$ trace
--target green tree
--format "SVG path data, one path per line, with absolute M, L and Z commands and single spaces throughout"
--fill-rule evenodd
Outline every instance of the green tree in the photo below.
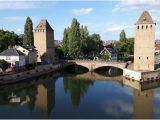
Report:
M 79 57 L 81 52 L 80 47 L 80 42 L 81 44 L 80 37 L 80 29 L 79 25 L 80 25 L 78 21 L 76 20 L 78 19 L 73 18 L 70 30 L 69 31 L 69 55 L 74 58 L 78 58 Z
M 134 38 L 126 38 L 126 35 L 124 30 L 122 30 L 120 34 L 120 40 L 116 42 L 115 47 L 115 48 L 119 55 L 121 55 L 121 57 L 127 57 L 129 55 L 134 53 Z
M 34 41 L 33 36 L 33 26 L 31 18 L 28 16 L 26 20 L 26 22 L 24 28 L 24 36 L 23 45 L 33 45 L 34 43 L 33 39 Z
M 0 60 L 0 68 L 4 71 L 8 68 L 9 68 L 11 64 L 7 62 L 4 60 Z
M 12 47 L 16 45 L 21 45 L 21 40 L 18 35 L 13 32 L 8 31 L 0 30 L 0 52 L 1 52 L 9 47 Z
M 66 55 L 67 57 L 69 50 L 69 29 L 71 28 L 67 27 L 69 28 L 65 28 L 63 35 L 62 47 L 61 47 L 65 57 Z
M 120 41 L 122 42 L 126 42 L 127 38 L 126 40 L 126 35 L 124 30 L 122 30 L 120 34 Z
M 86 52 L 87 48 L 87 42 L 89 38 L 89 33 L 87 27 L 88 26 L 84 26 L 82 25 L 80 29 L 80 33 L 81 37 L 80 35 L 81 41 L 81 47 L 80 45 L 82 55 L 85 56 L 85 55 L 87 51 Z
M 103 61 L 108 61 L 109 59 L 109 55 L 104 53 L 103 52 L 100 56 L 100 59 Z

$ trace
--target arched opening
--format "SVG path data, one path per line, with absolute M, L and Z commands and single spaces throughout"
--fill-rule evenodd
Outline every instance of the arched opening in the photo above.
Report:
M 152 25 L 150 27 L 152 30 Z
M 146 25 L 146 29 L 148 29 L 148 25 Z
M 89 69 L 83 66 L 75 64 L 70 64 L 72 65 L 67 65 L 63 70 L 64 73 L 75 74 L 80 74 L 84 73 L 89 72 Z
M 137 29 L 139 29 L 139 26 L 137 26 Z
M 119 68 L 111 66 L 105 66 L 97 68 L 93 71 L 101 75 L 106 76 L 112 77 L 113 76 L 119 76 L 123 74 L 123 70 Z
M 142 24 L 142 28 L 143 30 L 143 26 Z

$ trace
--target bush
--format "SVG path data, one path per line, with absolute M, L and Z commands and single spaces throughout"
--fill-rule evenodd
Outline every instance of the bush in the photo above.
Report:
M 8 68 L 9 68 L 11 64 L 4 60 L 0 60 L 0 68 L 4 71 Z

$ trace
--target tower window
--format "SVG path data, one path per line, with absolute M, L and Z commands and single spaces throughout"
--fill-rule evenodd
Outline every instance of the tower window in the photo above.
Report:
M 137 29 L 139 29 L 139 26 L 137 26 Z
M 139 59 L 141 59 L 140 56 Z
M 152 28 L 152 25 L 149 27 Z
M 148 56 L 147 59 L 148 61 Z
M 146 25 L 146 29 L 148 29 L 148 25 Z
M 143 30 L 143 26 L 142 24 L 142 28 Z

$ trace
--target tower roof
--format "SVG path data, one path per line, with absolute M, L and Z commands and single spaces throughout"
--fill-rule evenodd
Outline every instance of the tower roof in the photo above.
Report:
M 46 29 L 48 31 L 53 31 L 52 27 L 50 25 L 46 19 L 42 19 L 39 23 L 37 27 L 36 26 L 35 30 L 44 29 Z
M 141 15 L 136 24 L 155 24 L 152 19 L 152 18 L 149 13 L 148 11 L 144 11 Z

